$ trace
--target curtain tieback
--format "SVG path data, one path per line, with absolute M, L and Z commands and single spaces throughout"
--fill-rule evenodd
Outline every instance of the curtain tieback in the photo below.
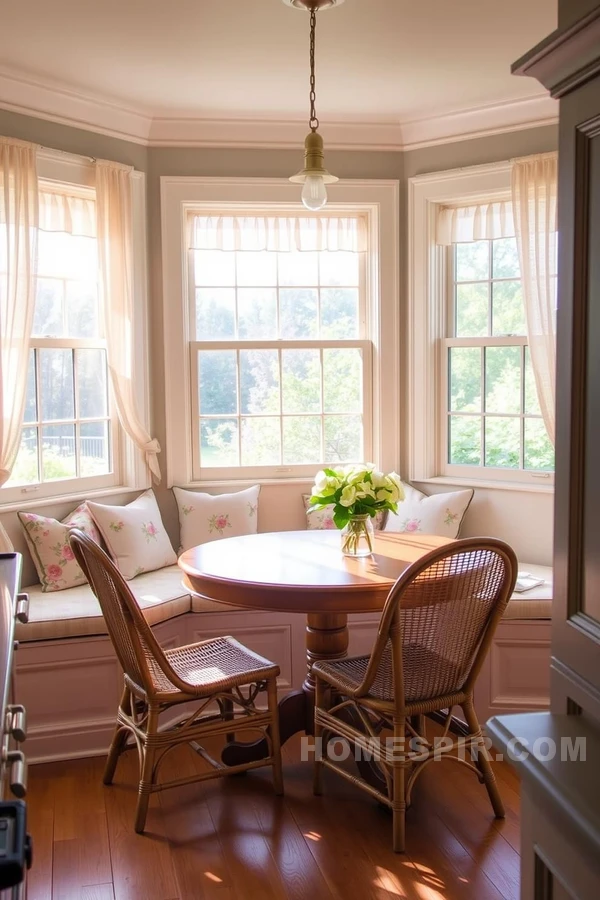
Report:
M 157 455 L 162 451 L 159 442 L 155 439 L 151 439 L 151 440 L 140 445 L 142 450 L 145 454 L 146 458 L 146 462 L 155 482 L 160 483 L 162 478 L 158 462 Z
M 151 440 L 141 445 L 141 449 L 146 453 L 155 455 L 161 452 L 161 448 L 159 442 L 155 439 L 151 439 Z

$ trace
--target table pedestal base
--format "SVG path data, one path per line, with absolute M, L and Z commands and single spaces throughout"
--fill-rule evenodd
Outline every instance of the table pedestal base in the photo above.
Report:
M 301 690 L 290 693 L 279 703 L 280 740 L 282 744 L 297 732 L 312 734 L 314 730 L 314 707 L 315 683 L 311 671 L 312 664 L 318 660 L 336 660 L 344 657 L 347 652 L 349 637 L 347 623 L 347 615 L 342 613 L 308 613 L 307 617 L 306 640 L 307 674 Z M 265 739 L 252 742 L 231 742 L 222 751 L 222 762 L 227 765 L 236 765 L 243 761 L 257 760 L 266 757 L 268 750 Z
M 301 690 L 289 693 L 279 704 L 280 741 L 282 745 L 296 733 L 301 732 L 311 736 L 314 732 L 314 716 L 315 682 L 312 672 L 312 664 L 318 660 L 337 660 L 346 656 L 349 640 L 346 613 L 311 613 L 307 615 L 306 640 L 307 674 Z M 224 764 L 231 766 L 265 758 L 268 754 L 268 746 L 265 738 L 252 742 L 230 741 L 223 750 L 221 758 Z M 383 792 L 387 789 L 385 780 L 377 764 L 366 760 L 356 760 L 360 776 Z M 350 725 L 359 726 L 359 719 L 348 709 L 346 715 Z M 451 730 L 464 734 L 464 724 L 455 719 Z M 445 717 L 435 712 L 430 718 L 443 723 Z

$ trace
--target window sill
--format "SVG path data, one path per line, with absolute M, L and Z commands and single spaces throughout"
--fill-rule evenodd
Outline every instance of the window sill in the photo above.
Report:
M 489 479 L 490 480 L 462 477 L 436 476 L 437 477 L 419 478 L 415 478 L 410 482 L 413 484 L 434 484 L 476 489 L 480 488 L 516 492 L 524 492 L 550 494 L 554 494 L 554 483 L 537 483 L 500 481 Z
M 248 487 L 256 485 L 267 486 L 285 486 L 292 485 L 305 486 L 314 484 L 314 476 L 301 477 L 240 479 L 221 479 L 198 481 L 191 481 L 183 483 L 175 483 L 170 487 L 178 487 L 187 490 L 202 490 L 216 488 L 227 488 L 235 490 L 243 490 Z
M 58 494 L 48 497 L 36 497 L 29 494 L 26 499 L 5 503 L 0 503 L 0 515 L 7 513 L 30 510 L 35 510 L 46 507 L 69 503 L 78 504 L 86 500 L 95 501 L 100 498 L 135 493 L 140 494 L 144 489 L 135 488 L 125 485 L 118 485 L 100 489 L 94 491 L 76 492 L 65 494 Z

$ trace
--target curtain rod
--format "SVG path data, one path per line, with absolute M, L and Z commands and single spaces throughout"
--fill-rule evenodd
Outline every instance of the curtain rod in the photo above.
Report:
M 553 158 L 558 156 L 558 151 L 556 150 L 540 153 L 534 154 L 530 154 L 523 156 L 511 158 L 509 162 L 513 163 L 518 162 L 522 162 L 536 158 L 540 159 L 549 158 Z
M 40 150 L 55 154 L 59 154 L 70 158 L 74 160 L 87 161 L 93 163 L 97 162 L 97 158 L 83 154 L 79 154 L 52 147 L 48 147 L 44 145 L 38 145 Z

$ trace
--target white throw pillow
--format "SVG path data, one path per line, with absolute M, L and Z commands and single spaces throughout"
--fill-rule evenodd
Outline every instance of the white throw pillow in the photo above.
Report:
M 86 503 L 81 504 L 61 522 L 55 519 L 28 512 L 19 512 L 18 514 L 32 558 L 36 568 L 43 592 L 53 592 L 86 583 L 86 577 L 76 560 L 69 544 L 69 532 L 72 527 L 82 530 L 96 542 L 101 545 L 101 538 Z
M 316 509 L 310 505 L 311 494 L 301 494 L 306 512 L 307 530 L 334 530 L 337 528 L 333 519 L 333 513 L 334 509 L 333 504 L 320 509 Z M 374 529 L 378 531 L 383 530 L 386 518 L 387 510 L 379 510 L 372 519 Z
M 473 489 L 437 494 L 428 496 L 409 485 L 403 483 L 406 498 L 398 504 L 398 513 L 389 512 L 384 531 L 431 534 L 454 539 L 458 536 L 463 518 L 473 496 Z
M 173 488 L 179 511 L 181 552 L 197 545 L 227 537 L 253 534 L 257 532 L 258 504 L 260 484 L 238 492 L 215 495 L 206 493 L 190 491 L 175 487 Z
M 88 508 L 106 543 L 109 553 L 125 579 L 129 580 L 140 574 L 175 564 L 177 559 L 168 536 L 164 528 L 156 499 L 152 490 L 148 490 L 127 506 L 108 506 L 96 503 L 88 502 Z

